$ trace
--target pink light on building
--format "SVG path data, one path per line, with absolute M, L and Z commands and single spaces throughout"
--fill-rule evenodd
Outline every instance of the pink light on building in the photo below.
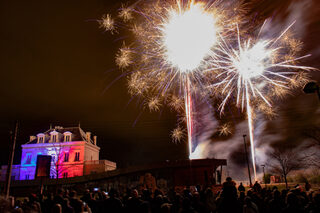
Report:
M 22 145 L 22 151 L 20 169 L 15 176 L 22 180 L 27 180 L 35 178 L 37 163 L 37 155 L 44 155 L 51 156 L 50 174 L 50 178 L 66 178 L 78 176 L 82 176 L 87 174 L 104 172 L 116 169 L 116 163 L 105 160 L 99 160 L 99 155 L 100 149 L 97 145 L 96 135 L 91 139 L 91 132 L 85 132 L 79 127 L 72 127 L 68 128 L 58 127 L 48 129 L 46 132 L 37 134 L 37 137 L 33 136 L 30 136 L 30 141 Z M 6 175 L 1 174 L 1 180 Z

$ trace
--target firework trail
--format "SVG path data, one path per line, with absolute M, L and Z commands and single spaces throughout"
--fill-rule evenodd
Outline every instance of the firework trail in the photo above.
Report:
M 124 44 L 119 50 L 116 56 L 116 63 L 120 69 L 128 73 L 128 89 L 130 94 L 143 100 L 143 105 L 148 107 L 152 111 L 158 111 L 162 105 L 168 105 L 174 109 L 185 118 L 187 128 L 188 138 L 189 158 L 192 152 L 194 124 L 193 96 L 198 95 L 199 89 L 203 87 L 203 82 L 207 80 L 202 71 L 206 68 L 206 62 L 208 58 L 216 57 L 215 49 L 220 41 L 217 37 L 228 37 L 230 32 L 232 32 L 236 22 L 241 19 L 239 15 L 241 10 L 240 4 L 226 4 L 221 1 L 203 1 L 173 0 L 171 1 L 159 0 L 157 1 L 140 1 L 128 7 L 122 6 L 119 12 L 118 16 L 123 24 L 134 36 L 134 41 L 128 46 Z M 100 26 L 111 33 L 120 31 L 115 26 L 121 26 L 109 15 L 105 15 L 100 22 Z M 176 141 L 181 139 L 183 135 L 182 127 L 178 126 L 172 133 L 173 140 Z
M 217 91 L 219 91 L 222 97 L 222 102 L 219 108 L 222 113 L 226 104 L 232 99 L 236 99 L 236 103 L 242 110 L 246 107 L 250 139 L 252 160 L 255 180 L 257 180 L 256 174 L 254 132 L 254 112 L 256 108 L 265 109 L 265 105 L 272 108 L 272 100 L 283 97 L 288 93 L 290 89 L 301 86 L 307 81 L 307 77 L 304 71 L 312 70 L 315 68 L 297 65 L 298 61 L 311 55 L 305 55 L 297 58 L 296 55 L 301 48 L 301 43 L 290 36 L 288 32 L 292 25 L 283 31 L 280 36 L 274 39 L 259 39 L 260 31 L 256 39 L 250 38 L 241 39 L 239 28 L 237 28 L 237 43 L 233 44 L 224 40 L 220 45 L 218 58 L 213 58 L 210 63 L 211 68 L 206 71 L 212 71 L 216 73 L 214 81 L 210 87 Z

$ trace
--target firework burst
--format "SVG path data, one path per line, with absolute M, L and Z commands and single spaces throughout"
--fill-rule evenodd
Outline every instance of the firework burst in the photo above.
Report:
M 101 20 L 98 20 L 99 26 L 101 28 L 105 30 L 105 31 L 109 31 L 112 34 L 116 33 L 117 31 L 116 32 L 115 22 L 113 18 L 112 18 L 110 14 L 107 14 L 102 16 Z
M 185 133 L 184 129 L 179 126 L 178 127 L 174 129 L 171 133 L 171 136 L 174 143 L 176 143 L 180 142 L 183 137 L 184 139 Z
M 194 128 L 193 113 L 193 97 L 203 85 L 204 77 L 202 72 L 205 67 L 206 61 L 209 58 L 215 57 L 215 49 L 220 41 L 219 37 L 227 37 L 235 26 L 234 23 L 241 19 L 239 15 L 235 15 L 242 10 L 226 9 L 236 7 L 230 4 L 226 5 L 219 1 L 213 3 L 210 1 L 198 1 L 200 2 L 179 0 L 165 1 L 160 0 L 158 1 L 140 1 L 129 7 L 122 5 L 118 16 L 124 23 L 129 31 L 133 33 L 134 39 L 130 46 L 123 45 L 116 54 L 116 63 L 121 70 L 128 72 L 128 88 L 131 95 L 140 97 L 144 104 L 151 111 L 159 111 L 160 107 L 165 104 L 179 112 L 185 111 L 188 134 L 189 155 L 192 151 L 192 133 Z M 105 17 L 107 23 L 111 25 L 111 17 Z
M 305 82 L 307 78 L 303 71 L 308 71 L 314 69 L 310 67 L 297 65 L 298 61 L 309 56 L 309 55 L 298 57 L 295 56 L 301 43 L 284 35 L 292 25 L 290 25 L 287 29 L 282 32 L 280 36 L 274 39 L 247 38 L 241 39 L 239 29 L 237 31 L 238 37 L 236 45 L 231 46 L 231 43 L 225 41 L 220 43 L 219 58 L 214 58 L 210 61 L 213 68 L 208 70 L 216 73 L 214 81 L 217 82 L 210 85 L 222 94 L 222 102 L 219 108 L 222 113 L 229 99 L 235 99 L 237 106 L 242 109 L 246 108 L 250 136 L 251 150 L 255 179 L 256 179 L 255 156 L 254 140 L 253 136 L 254 128 L 254 111 L 259 108 L 270 116 L 274 115 L 273 110 L 265 110 L 272 107 L 272 102 L 275 98 L 284 97 L 290 88 L 298 86 Z M 264 103 L 257 108 L 254 103 L 260 100 Z

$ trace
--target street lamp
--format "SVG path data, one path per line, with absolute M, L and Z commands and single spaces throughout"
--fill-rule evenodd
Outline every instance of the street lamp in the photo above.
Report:
M 243 135 L 244 143 L 245 153 L 248 170 L 248 173 L 250 185 L 251 188 L 252 186 L 251 176 L 249 162 L 248 157 L 246 143 L 246 138 L 245 140 L 246 135 Z
M 265 169 L 265 165 L 261 165 L 261 166 L 263 169 L 263 174 L 265 186 L 266 189 L 267 185 L 266 187 L 266 182 Z

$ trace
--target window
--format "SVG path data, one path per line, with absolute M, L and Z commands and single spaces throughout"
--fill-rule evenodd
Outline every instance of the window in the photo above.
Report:
M 26 180 L 29 180 L 29 175 L 28 173 L 25 177 Z
M 37 143 L 44 143 L 45 141 L 45 135 L 43 133 L 39 133 L 37 136 L 38 140 Z
M 63 174 L 63 178 L 67 178 L 68 177 L 68 173 L 66 172 L 64 173 Z
M 80 152 L 76 152 L 75 155 L 75 157 L 74 161 L 80 161 Z
M 71 142 L 72 140 L 71 135 L 73 134 L 71 132 L 67 131 L 65 132 L 64 133 L 64 141 L 67 142 Z
M 64 162 L 68 162 L 69 160 L 69 153 L 65 153 L 64 158 Z
M 58 132 L 54 130 L 55 131 L 50 132 L 51 137 L 50 141 L 54 143 L 57 142 L 58 142 Z
M 57 142 L 57 135 L 52 135 L 52 142 Z
M 31 164 L 31 154 L 27 154 L 26 160 L 26 164 Z
M 44 143 L 44 137 L 42 136 L 40 137 L 39 138 L 39 143 Z

